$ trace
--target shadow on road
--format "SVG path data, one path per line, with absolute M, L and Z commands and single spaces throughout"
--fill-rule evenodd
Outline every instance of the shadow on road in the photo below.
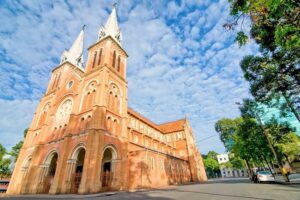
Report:
M 248 183 L 252 183 L 249 179 L 249 178 L 225 178 L 221 179 L 210 179 L 206 182 L 203 184 L 214 184 L 218 183 L 227 184 L 235 184 Z
M 225 197 L 232 197 L 239 198 L 252 199 L 267 200 L 272 200 L 274 199 L 264 198 L 251 197 L 247 196 L 235 195 L 219 194 L 214 193 L 202 192 L 191 191 L 183 190 L 175 190 L 178 192 L 196 193 L 208 195 L 211 195 Z
M 91 200 L 95 199 L 108 200 L 118 199 L 127 200 L 141 200 L 139 199 L 146 200 L 159 200 L 157 199 L 164 200 L 171 200 L 170 198 L 160 197 L 154 197 L 149 195 L 149 194 L 141 192 L 125 192 L 123 193 L 119 193 L 108 195 L 104 195 L 100 193 L 99 194 L 99 195 L 53 195 L 43 195 L 45 196 L 39 195 L 25 195 L 17 197 L 7 197 L 1 198 L 0 196 L 0 199 L 15 200 L 21 200 L 19 199 L 26 200 L 39 200 L 54 199 L 73 200 L 75 199 L 82 200 L 86 199 Z

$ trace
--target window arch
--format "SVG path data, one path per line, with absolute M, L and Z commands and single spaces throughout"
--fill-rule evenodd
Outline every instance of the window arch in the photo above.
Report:
M 94 104 L 96 95 L 96 91 L 97 83 L 96 81 L 91 81 L 87 86 L 85 90 L 84 96 L 83 98 L 82 111 L 83 111 L 91 109 Z
M 121 99 L 120 91 L 117 85 L 113 83 L 111 83 L 109 87 L 108 102 L 108 108 L 113 111 L 117 113 L 120 113 Z
M 95 50 L 93 59 L 92 68 L 94 68 L 95 67 L 97 55 L 97 50 L 96 52 Z
M 41 111 L 37 127 L 39 127 L 43 125 L 45 123 L 47 116 L 48 111 L 50 107 L 50 103 L 49 102 L 47 103 L 46 104 Z
M 22 171 L 27 171 L 30 165 L 32 159 L 32 155 L 28 155 L 30 156 L 27 156 L 23 163 L 22 167 Z
M 56 86 L 54 87 L 58 87 L 60 81 L 61 73 L 62 72 L 59 72 L 56 82 Z
M 110 133 L 112 129 L 112 118 L 113 117 L 109 116 L 107 118 L 107 129 Z
M 99 52 L 98 61 L 98 65 L 102 64 L 101 63 L 102 53 L 102 48 L 100 48 Z
M 116 119 L 113 120 L 112 133 L 115 134 L 118 132 L 118 120 Z
M 115 68 L 116 60 L 116 51 L 114 51 L 113 54 L 112 67 Z
M 120 71 L 120 66 L 121 58 L 119 54 L 118 58 L 117 71 Z

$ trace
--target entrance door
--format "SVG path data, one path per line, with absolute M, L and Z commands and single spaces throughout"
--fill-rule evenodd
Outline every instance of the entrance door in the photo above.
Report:
M 112 185 L 113 178 L 114 174 L 114 164 L 112 161 L 117 158 L 116 151 L 112 148 L 108 147 L 110 148 L 106 148 L 103 154 L 101 170 L 101 176 L 102 190 L 106 190 L 106 191 L 111 189 Z
M 78 189 L 79 189 L 82 177 L 82 175 L 84 164 L 85 153 L 85 149 L 81 148 L 79 151 L 76 163 L 75 171 L 73 173 L 73 179 L 71 187 L 71 192 L 74 193 L 78 193 Z
M 111 173 L 111 162 L 106 162 L 105 164 L 104 162 L 103 169 L 102 173 L 103 171 L 102 183 L 102 187 L 106 187 L 110 186 L 111 178 L 112 178 Z
M 57 162 L 58 156 L 56 152 L 52 155 L 51 155 L 50 159 L 51 159 L 49 166 L 48 171 L 45 177 L 44 178 L 43 185 L 43 189 L 42 193 L 49 193 L 51 186 L 53 183 L 55 175 L 57 164 Z

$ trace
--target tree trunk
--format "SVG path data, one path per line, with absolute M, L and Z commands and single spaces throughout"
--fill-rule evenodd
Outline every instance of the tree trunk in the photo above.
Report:
M 253 173 L 253 172 L 250 166 L 250 164 L 248 160 L 249 159 L 245 159 L 246 166 L 247 166 L 249 178 L 250 176 L 252 179 Z
M 290 167 L 290 169 L 292 169 L 292 165 L 290 161 L 289 160 L 288 156 L 285 154 L 282 155 L 286 158 L 286 159 Z
M 274 175 L 269 164 L 268 163 L 265 157 L 263 155 L 263 160 L 264 160 L 267 166 L 272 174 L 273 175 Z
M 289 178 L 288 177 L 283 171 L 283 166 L 281 162 L 278 157 L 277 152 L 275 150 L 274 146 L 273 146 L 269 137 L 267 131 L 264 126 L 262 122 L 260 117 L 257 114 L 256 116 L 259 122 L 259 124 L 265 137 L 266 137 L 268 144 L 271 149 L 272 152 L 275 158 L 275 159 L 277 162 L 280 169 L 280 171 L 282 175 L 285 179 L 286 182 L 289 182 Z
M 290 96 L 285 93 L 287 92 L 283 92 L 282 94 L 286 101 L 288 106 L 291 110 L 299 122 L 300 122 L 300 115 L 294 106 L 293 102 L 291 101 Z

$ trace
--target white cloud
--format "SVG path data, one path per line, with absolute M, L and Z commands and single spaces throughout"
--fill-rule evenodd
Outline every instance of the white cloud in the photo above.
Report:
M 129 55 L 128 63 L 129 105 L 154 121 L 159 123 L 188 116 L 195 132 L 196 140 L 215 134 L 214 123 L 222 117 L 234 117 L 239 114 L 238 107 L 233 103 L 248 96 L 248 84 L 241 78 L 242 73 L 238 65 L 242 57 L 255 51 L 255 46 L 251 44 L 240 49 L 237 45 L 233 44 L 233 33 L 224 31 L 222 26 L 228 16 L 229 7 L 226 0 L 212 2 L 208 1 L 194 1 L 190 0 L 179 3 L 158 1 L 150 1 L 141 2 L 131 1 L 120 1 L 118 8 L 119 23 L 123 33 L 123 45 Z M 0 29 L 0 65 L 6 67 L 0 68 L 0 107 L 3 114 L 8 114 L 16 112 L 12 105 L 18 106 L 17 118 L 9 117 L 0 121 L 3 126 L 0 133 L 6 141 L 1 141 L 8 147 L 21 138 L 23 129 L 27 127 L 38 100 L 42 95 L 47 86 L 51 69 L 55 67 L 63 50 L 71 45 L 83 24 L 87 24 L 85 44 L 86 47 L 94 43 L 99 26 L 105 22 L 113 1 L 65 1 L 41 2 L 23 1 L 19 4 L 15 1 L 10 1 L 7 9 L 0 13 L 1 24 Z M 208 150 L 225 151 L 217 136 L 199 143 L 200 152 L 206 153 Z M 18 120 L 16 127 L 9 127 L 9 123 L 13 123 Z M 29 113 L 23 122 L 21 113 Z M 9 138 L 13 138 L 10 143 Z
M 33 115 L 39 101 L 23 100 L 4 100 L 0 99 L 0 117 L 1 115 L 0 124 L 0 143 L 5 145 L 8 150 L 18 142 L 23 139 L 23 131 L 28 128 L 31 122 Z

